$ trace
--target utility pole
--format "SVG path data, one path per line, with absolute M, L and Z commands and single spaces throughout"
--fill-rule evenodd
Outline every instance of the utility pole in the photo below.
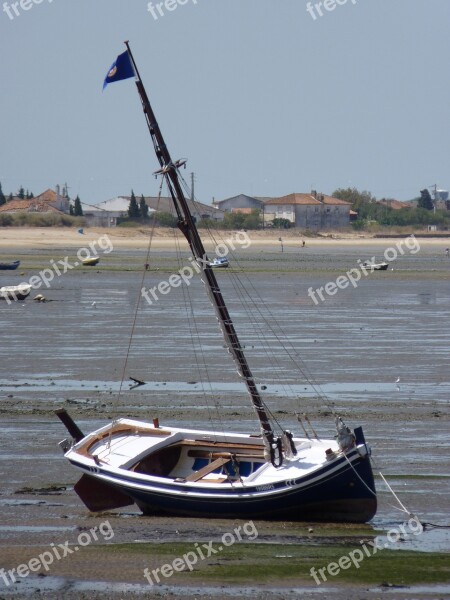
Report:
M 193 171 L 191 174 L 191 201 L 194 202 L 195 198 L 195 174 Z
M 434 189 L 434 197 L 433 210 L 434 215 L 436 211 L 437 195 L 437 184 L 433 184 L 435 185 L 429 187 L 432 189 Z

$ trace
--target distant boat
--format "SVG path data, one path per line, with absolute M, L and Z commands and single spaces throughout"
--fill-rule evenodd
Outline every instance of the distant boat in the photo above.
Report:
M 209 262 L 209 266 L 213 268 L 225 268 L 229 267 L 229 262 L 227 258 L 225 257 L 217 257 Z
M 8 263 L 6 263 L 0 262 L 0 270 L 15 270 L 19 267 L 20 263 L 20 261 L 19 260 Z
M 383 271 L 388 269 L 389 264 L 385 262 L 377 263 L 371 263 L 367 261 L 362 265 L 365 269 L 369 269 L 372 271 Z
M 100 259 L 97 257 L 90 257 L 92 258 L 87 258 L 82 260 L 82 264 L 85 266 L 94 266 L 98 264 Z
M 14 301 L 23 300 L 29 295 L 31 290 L 31 286 L 27 284 L 24 284 L 16 286 L 5 286 L 0 288 L 0 299 Z

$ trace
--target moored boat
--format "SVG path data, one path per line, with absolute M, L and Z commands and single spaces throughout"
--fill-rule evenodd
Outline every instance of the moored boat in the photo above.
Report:
M 6 300 L 9 302 L 14 301 L 23 300 L 29 295 L 31 290 L 31 286 L 27 284 L 23 284 L 16 286 L 4 286 L 0 288 L 0 299 Z
M 377 263 L 367 261 L 362 265 L 366 270 L 375 271 L 380 271 L 387 270 L 389 265 L 387 262 L 383 262 Z
M 212 260 L 209 263 L 212 268 L 228 268 L 229 266 L 229 262 L 228 258 L 224 257 L 217 257 Z
M 19 267 L 20 263 L 20 260 L 15 260 L 17 261 L 9 262 L 0 262 L 0 270 L 15 270 Z
M 353 430 L 347 427 L 339 416 L 335 415 L 336 438 L 321 439 L 311 426 L 311 436 L 302 423 L 304 436 L 294 435 L 273 418 L 253 375 L 228 310 L 212 265 L 207 255 L 182 188 L 179 170 L 181 161 L 172 161 L 127 42 L 127 51 L 118 57 L 107 76 L 105 84 L 132 77 L 136 77 L 136 83 L 160 168 L 157 172 L 165 179 L 178 217 L 178 227 L 186 238 L 220 325 L 227 349 L 246 388 L 256 414 L 259 431 L 246 434 L 225 431 L 224 423 L 209 430 L 172 427 L 168 424 L 160 425 L 157 419 L 152 423 L 124 418 L 118 419 L 88 435 L 84 434 L 64 410 L 57 411 L 58 416 L 65 425 L 72 439 L 63 440 L 61 446 L 68 461 L 84 473 L 74 489 L 90 511 L 108 510 L 136 503 L 144 514 L 171 514 L 192 517 L 216 517 L 365 522 L 373 518 L 377 508 L 377 499 L 370 460 L 370 451 L 360 427 Z
M 82 264 L 85 266 L 94 266 L 98 264 L 100 260 L 99 257 L 91 257 L 83 259 L 82 260 Z

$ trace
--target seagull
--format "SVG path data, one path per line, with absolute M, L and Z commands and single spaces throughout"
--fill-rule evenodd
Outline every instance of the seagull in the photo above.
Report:
M 96 303 L 97 302 L 93 301 L 91 306 L 95 308 L 96 307 Z
M 399 383 L 401 381 L 400 377 L 398 377 L 395 382 L 395 383 Z

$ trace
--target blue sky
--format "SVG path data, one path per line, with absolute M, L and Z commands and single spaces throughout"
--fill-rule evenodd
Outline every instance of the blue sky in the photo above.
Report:
M 154 20 L 145 0 L 41 0 L 21 0 L 30 9 L 0 11 L 1 76 L 0 115 L 0 178 L 4 192 L 17 191 L 20 184 L 36 193 L 67 181 L 71 196 L 78 194 L 88 204 L 133 191 L 154 196 L 159 188 L 151 173 L 158 167 L 133 81 L 118 82 L 102 92 L 103 77 L 116 56 L 124 50 L 123 41 L 129 39 L 145 84 L 173 157 L 189 157 L 187 174 L 196 173 L 196 196 L 206 203 L 241 193 L 262 196 L 276 196 L 315 189 L 328 194 L 338 187 L 354 186 L 382 197 L 410 199 L 426 186 L 450 187 L 450 156 L 448 128 L 450 121 L 449 57 L 450 53 L 450 2 L 446 0 L 349 0 L 329 11 L 307 13 L 307 0 L 196 0 L 189 0 Z

